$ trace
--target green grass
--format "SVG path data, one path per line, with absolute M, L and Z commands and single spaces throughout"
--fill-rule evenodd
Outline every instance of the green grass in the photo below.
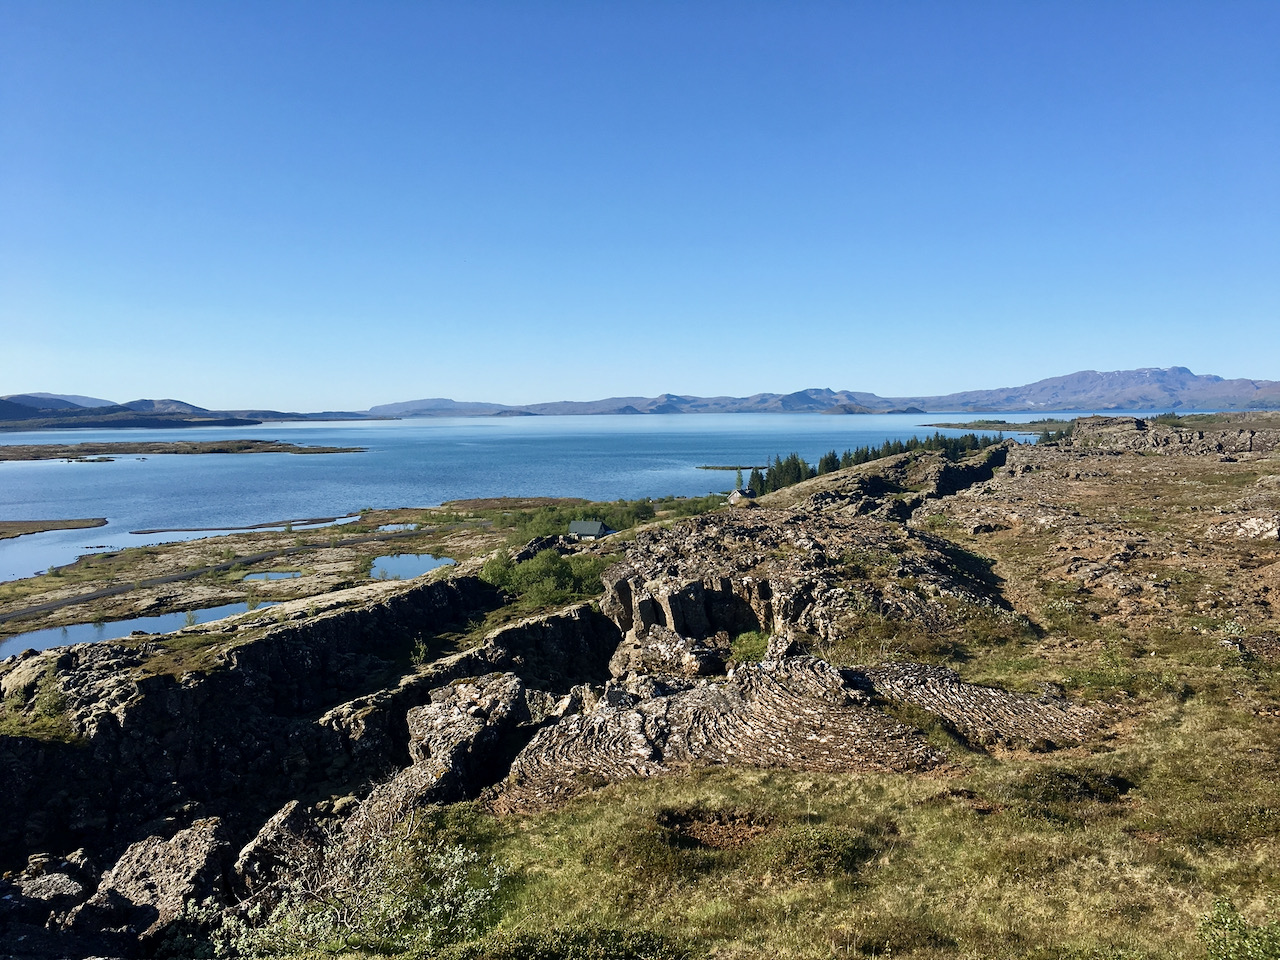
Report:
M 67 715 L 67 701 L 56 679 L 52 661 L 30 690 L 25 693 L 15 691 L 0 701 L 0 736 L 19 736 L 51 741 L 74 742 L 77 738 L 70 719 Z
M 924 778 L 883 774 L 831 775 L 755 770 L 706 770 L 614 785 L 556 811 L 488 823 L 484 848 L 512 865 L 516 879 L 498 928 L 551 931 L 562 922 L 624 928 L 643 921 L 717 957 L 877 955 L 923 957 L 1202 957 L 1195 930 L 1216 897 L 1280 896 L 1274 865 L 1280 857 L 1280 781 L 1266 731 L 1243 729 L 1232 711 L 1197 701 L 1167 705 L 1123 740 L 1069 756 L 994 761 L 982 754 L 960 754 L 955 778 Z M 748 811 L 768 828 L 730 847 L 707 846 L 672 828 L 672 811 Z

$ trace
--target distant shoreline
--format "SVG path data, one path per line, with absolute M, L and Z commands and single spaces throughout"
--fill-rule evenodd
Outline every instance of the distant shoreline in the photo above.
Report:
M 303 446 L 285 441 L 239 440 L 220 441 L 130 442 L 87 442 L 75 444 L 0 445 L 0 461 L 28 461 L 65 459 L 70 461 L 99 462 L 109 461 L 113 456 L 134 455 L 174 455 L 277 453 L 302 454 L 327 454 L 365 452 L 364 447 Z
M 0 540 L 14 538 L 25 535 L 58 530 L 84 529 L 105 526 L 108 522 L 106 518 L 81 518 L 79 519 L 45 520 L 0 520 Z

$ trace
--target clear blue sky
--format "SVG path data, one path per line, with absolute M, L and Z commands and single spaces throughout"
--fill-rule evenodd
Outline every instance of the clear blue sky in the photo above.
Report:
M 345 408 L 431 396 L 516 402 L 662 393 L 743 394 L 823 386 L 905 396 L 1017 384 L 1076 370 L 1185 365 L 1197 372 L 1280 380 L 1280 2 L 986 2 L 419 2 L 73 3 L 0 1 L 0 394 L 42 390 L 126 399 L 170 396 L 213 407 Z

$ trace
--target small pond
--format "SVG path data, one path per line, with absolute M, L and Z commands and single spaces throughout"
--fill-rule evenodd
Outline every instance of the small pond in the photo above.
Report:
M 144 631 L 150 633 L 165 633 L 175 631 L 192 624 L 201 624 L 244 612 L 249 608 L 245 602 L 237 602 L 203 609 L 99 623 L 81 624 L 33 631 L 0 640 L 0 659 L 28 649 L 44 650 L 57 646 L 117 639 L 129 636 L 134 631 Z M 271 602 L 260 602 L 255 609 L 260 609 L 272 606 Z
M 411 579 L 441 566 L 454 564 L 455 560 L 445 557 L 439 557 L 428 554 L 395 554 L 375 558 L 370 575 L 373 579 L 393 579 L 402 580 Z
M 267 571 L 248 574 L 241 578 L 245 581 L 263 581 L 289 579 L 296 578 L 301 576 L 301 571 Z

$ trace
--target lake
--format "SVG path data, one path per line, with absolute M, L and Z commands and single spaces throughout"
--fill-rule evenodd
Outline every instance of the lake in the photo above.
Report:
M 275 521 L 348 515 L 365 507 L 433 506 L 452 499 L 504 496 L 568 496 L 599 500 L 705 494 L 732 488 L 734 473 L 696 469 L 706 464 L 765 464 L 775 455 L 795 451 L 812 463 L 824 452 L 931 433 L 928 422 L 969 420 L 975 415 L 933 413 L 925 415 L 873 415 L 755 414 L 416 419 L 392 421 L 272 423 L 240 428 L 65 430 L 0 434 L 2 444 L 74 443 L 87 441 L 264 439 L 312 445 L 365 446 L 365 453 L 314 455 L 277 454 L 120 456 L 110 462 L 0 461 L 0 517 L 11 519 L 108 518 L 107 527 L 36 534 L 0 541 L 0 581 L 29 576 L 87 553 L 211 535 L 201 532 L 133 534 L 129 531 L 198 527 L 228 529 Z M 996 415 L 1011 423 L 1044 417 L 1044 413 Z
M 0 641 L 0 660 L 27 649 L 44 650 L 56 646 L 118 639 L 130 636 L 135 631 L 150 633 L 168 633 L 190 625 L 202 624 L 245 612 L 250 608 L 246 602 L 236 602 L 190 611 L 138 617 L 114 621 L 78 624 L 26 632 Z M 265 601 L 257 604 L 255 609 L 263 609 L 276 605 Z

